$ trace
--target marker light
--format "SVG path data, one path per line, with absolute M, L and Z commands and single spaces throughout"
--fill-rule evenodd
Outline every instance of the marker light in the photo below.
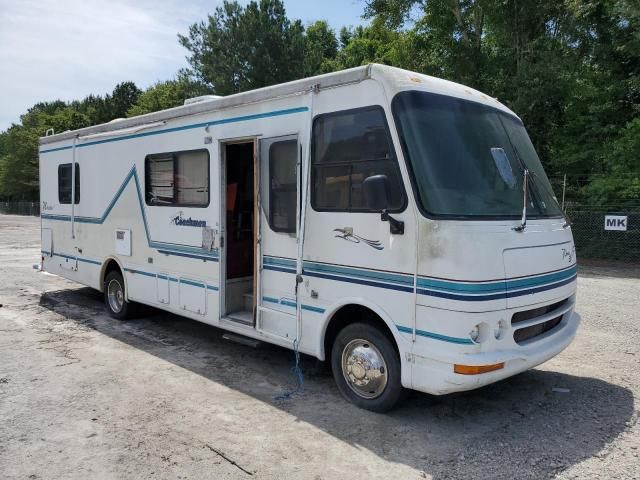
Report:
M 495 364 L 474 366 L 468 365 L 454 364 L 454 372 L 459 374 L 466 375 L 475 375 L 489 372 L 497 370 L 504 368 L 504 362 Z
M 475 325 L 471 331 L 469 332 L 469 336 L 471 340 L 475 343 L 476 343 L 479 336 L 480 331 L 479 329 L 479 325 Z

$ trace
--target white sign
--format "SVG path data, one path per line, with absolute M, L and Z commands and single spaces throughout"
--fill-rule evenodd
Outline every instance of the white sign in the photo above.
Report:
M 604 230 L 624 231 L 628 230 L 627 229 L 627 221 L 628 217 L 626 216 L 610 215 L 606 215 L 605 217 Z

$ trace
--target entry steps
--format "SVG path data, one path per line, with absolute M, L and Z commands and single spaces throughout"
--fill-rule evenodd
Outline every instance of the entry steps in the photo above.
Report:
M 229 320 L 249 326 L 253 326 L 254 324 L 253 314 L 252 314 L 251 310 L 241 311 L 230 313 L 223 319 Z
M 222 338 L 228 341 L 230 341 L 247 346 L 254 348 L 256 348 L 260 346 L 262 342 L 254 339 L 233 333 L 228 332 L 223 334 Z

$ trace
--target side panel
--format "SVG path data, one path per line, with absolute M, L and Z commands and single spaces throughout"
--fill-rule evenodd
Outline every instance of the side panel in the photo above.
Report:
M 306 122 L 306 97 L 293 97 L 206 114 L 177 119 L 138 133 L 78 139 L 75 157 L 80 169 L 80 203 L 75 205 L 75 222 L 73 236 L 71 226 L 71 205 L 58 203 L 58 165 L 72 162 L 71 141 L 41 146 L 40 165 L 43 241 L 43 252 L 53 250 L 53 256 L 45 255 L 44 270 L 101 290 L 101 273 L 107 258 L 115 258 L 123 267 L 129 299 L 151 305 L 211 324 L 219 323 L 219 263 L 218 254 L 220 222 L 220 153 L 217 147 L 219 140 L 256 136 L 273 136 L 295 131 Z M 205 208 L 148 205 L 146 199 L 145 157 L 149 155 L 203 149 L 208 150 L 210 202 Z M 117 231 L 126 231 L 125 236 L 118 247 Z M 202 240 L 208 236 L 214 242 Z

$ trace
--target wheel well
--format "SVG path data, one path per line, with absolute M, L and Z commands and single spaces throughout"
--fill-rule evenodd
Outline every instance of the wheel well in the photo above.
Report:
M 399 354 L 399 350 L 394 337 L 388 326 L 380 316 L 372 310 L 364 306 L 356 304 L 350 304 L 342 307 L 334 313 L 325 332 L 324 343 L 325 361 L 330 363 L 331 350 L 335 339 L 340 331 L 347 326 L 354 323 L 365 323 L 377 328 L 385 335 L 389 338 L 397 353 Z
M 100 281 L 101 291 L 104 287 L 104 282 L 107 275 L 112 271 L 116 271 L 120 273 L 124 277 L 123 273 L 118 263 L 113 259 L 109 259 L 103 268 L 103 272 Z

